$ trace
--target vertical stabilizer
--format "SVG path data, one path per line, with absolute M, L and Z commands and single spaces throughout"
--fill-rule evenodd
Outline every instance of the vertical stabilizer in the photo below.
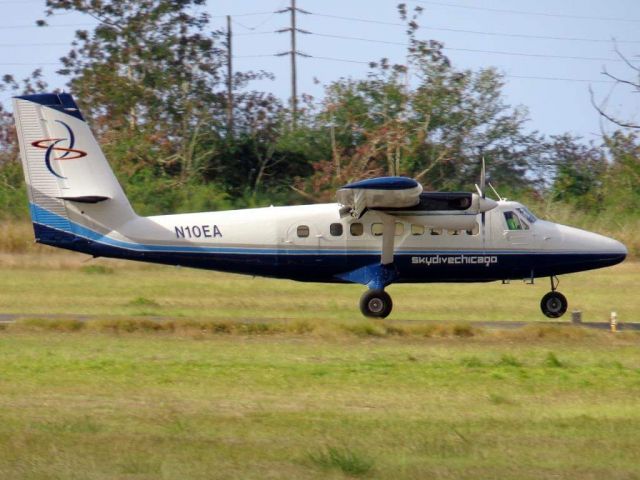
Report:
M 105 235 L 134 218 L 135 214 L 92 133 L 77 107 L 71 95 L 63 93 L 28 95 L 14 98 L 14 114 L 20 147 L 21 158 L 29 197 L 31 214 L 36 234 L 36 240 L 60 246 L 62 241 L 68 242 L 86 227 Z

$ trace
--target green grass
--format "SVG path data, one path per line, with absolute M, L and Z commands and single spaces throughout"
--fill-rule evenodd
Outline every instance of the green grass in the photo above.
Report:
M 0 312 L 25 315 L 18 323 L 0 326 L 0 479 L 153 479 L 374 478 L 627 479 L 640 477 L 636 453 L 640 436 L 640 334 L 538 324 L 515 330 L 488 330 L 474 325 L 473 320 L 543 320 L 537 305 L 548 285 L 407 285 L 390 287 L 396 309 L 389 321 L 365 320 L 358 313 L 357 301 L 363 287 L 347 285 L 314 285 L 102 260 L 88 265 L 77 255 L 0 256 Z M 633 292 L 640 273 L 640 264 L 628 263 L 611 269 L 562 277 L 561 289 L 583 312 L 584 321 L 606 320 L 614 308 L 622 322 L 640 319 L 640 297 Z M 88 321 L 72 317 L 77 314 L 92 315 Z
M 471 338 L 323 336 L 304 334 L 198 336 L 158 333 L 41 332 L 11 327 L 0 332 L 0 478 L 140 479 L 283 478 L 486 478 L 517 479 L 562 478 L 636 478 L 640 473 L 636 454 L 640 436 L 640 335 L 597 332 L 585 339 L 503 337 L 498 334 Z
M 188 269 L 103 260 L 86 262 L 87 257 L 79 254 L 60 255 L 50 248 L 48 254 L 0 256 L 0 308 L 3 313 L 38 314 L 80 314 L 114 316 L 163 316 L 175 318 L 234 320 L 259 320 L 360 321 L 358 301 L 365 288 L 359 285 L 328 285 L 257 278 Z M 392 285 L 388 290 L 395 301 L 391 320 L 428 320 L 457 322 L 463 336 L 465 322 L 484 320 L 546 320 L 539 308 L 540 299 L 549 289 L 548 279 L 540 279 L 534 286 L 517 282 L 502 286 L 499 282 L 485 284 L 436 284 Z M 583 321 L 607 321 L 611 311 L 616 311 L 621 322 L 640 321 L 640 295 L 631 294 L 640 277 L 640 263 L 627 262 L 613 268 L 562 276 L 559 289 L 569 299 L 569 313 L 564 317 L 568 322 L 572 309 L 582 310 Z
M 347 475 L 358 476 L 364 475 L 370 471 L 374 464 L 373 460 L 347 448 L 328 447 L 327 449 L 316 454 L 310 454 L 309 457 L 314 463 L 326 469 L 338 469 Z

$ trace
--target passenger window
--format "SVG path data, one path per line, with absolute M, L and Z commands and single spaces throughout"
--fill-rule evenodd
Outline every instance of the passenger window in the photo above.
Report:
M 411 234 L 416 236 L 423 235 L 425 232 L 425 228 L 423 225 L 419 225 L 411 224 Z
M 361 223 L 352 223 L 350 226 L 350 232 L 352 236 L 360 236 L 362 235 L 364 231 L 363 224 Z
M 384 228 L 382 223 L 373 223 L 371 226 L 371 231 L 372 235 L 377 236 L 383 236 L 383 229 Z M 401 236 L 404 232 L 404 224 L 399 222 L 395 222 L 395 236 Z
M 343 233 L 343 225 L 340 223 L 334 223 L 330 224 L 330 234 L 333 236 L 341 236 Z
M 430 230 L 430 235 L 441 235 L 442 233 L 442 229 L 438 228 L 435 228 Z
M 503 213 L 509 230 L 523 230 L 523 227 L 519 218 L 514 212 L 510 211 L 507 211 Z
M 301 238 L 304 238 L 309 237 L 309 227 L 305 225 L 301 225 L 297 227 L 297 236 Z

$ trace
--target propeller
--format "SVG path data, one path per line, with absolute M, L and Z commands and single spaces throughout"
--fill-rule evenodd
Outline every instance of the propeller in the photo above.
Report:
M 476 188 L 481 199 L 486 199 L 486 173 L 485 160 L 483 155 L 482 157 L 481 169 L 480 180 L 480 185 L 476 184 Z M 485 242 L 485 228 L 486 220 L 484 208 L 481 213 L 481 231 L 483 246 L 484 248 Z

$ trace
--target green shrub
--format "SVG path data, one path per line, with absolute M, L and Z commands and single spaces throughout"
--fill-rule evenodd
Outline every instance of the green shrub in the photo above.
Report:
M 146 298 L 147 297 L 137 297 L 126 304 L 129 306 L 144 307 L 158 307 L 160 306 L 155 300 Z
M 546 366 L 556 368 L 562 368 L 566 365 L 562 362 L 561 362 L 553 352 L 549 352 L 546 357 L 544 363 Z
M 69 332 L 81 330 L 85 327 L 85 322 L 75 319 L 54 318 L 50 319 L 46 318 L 27 318 L 23 319 L 19 319 L 15 325 L 18 329 L 37 330 L 65 332 Z
M 310 453 L 309 457 L 313 463 L 325 469 L 337 469 L 348 475 L 359 476 L 369 473 L 373 467 L 374 461 L 370 458 L 345 447 L 343 448 L 328 447 L 324 450 L 316 454 Z
M 81 267 L 81 271 L 84 273 L 91 274 L 113 274 L 114 270 L 111 268 L 101 265 L 89 265 Z

